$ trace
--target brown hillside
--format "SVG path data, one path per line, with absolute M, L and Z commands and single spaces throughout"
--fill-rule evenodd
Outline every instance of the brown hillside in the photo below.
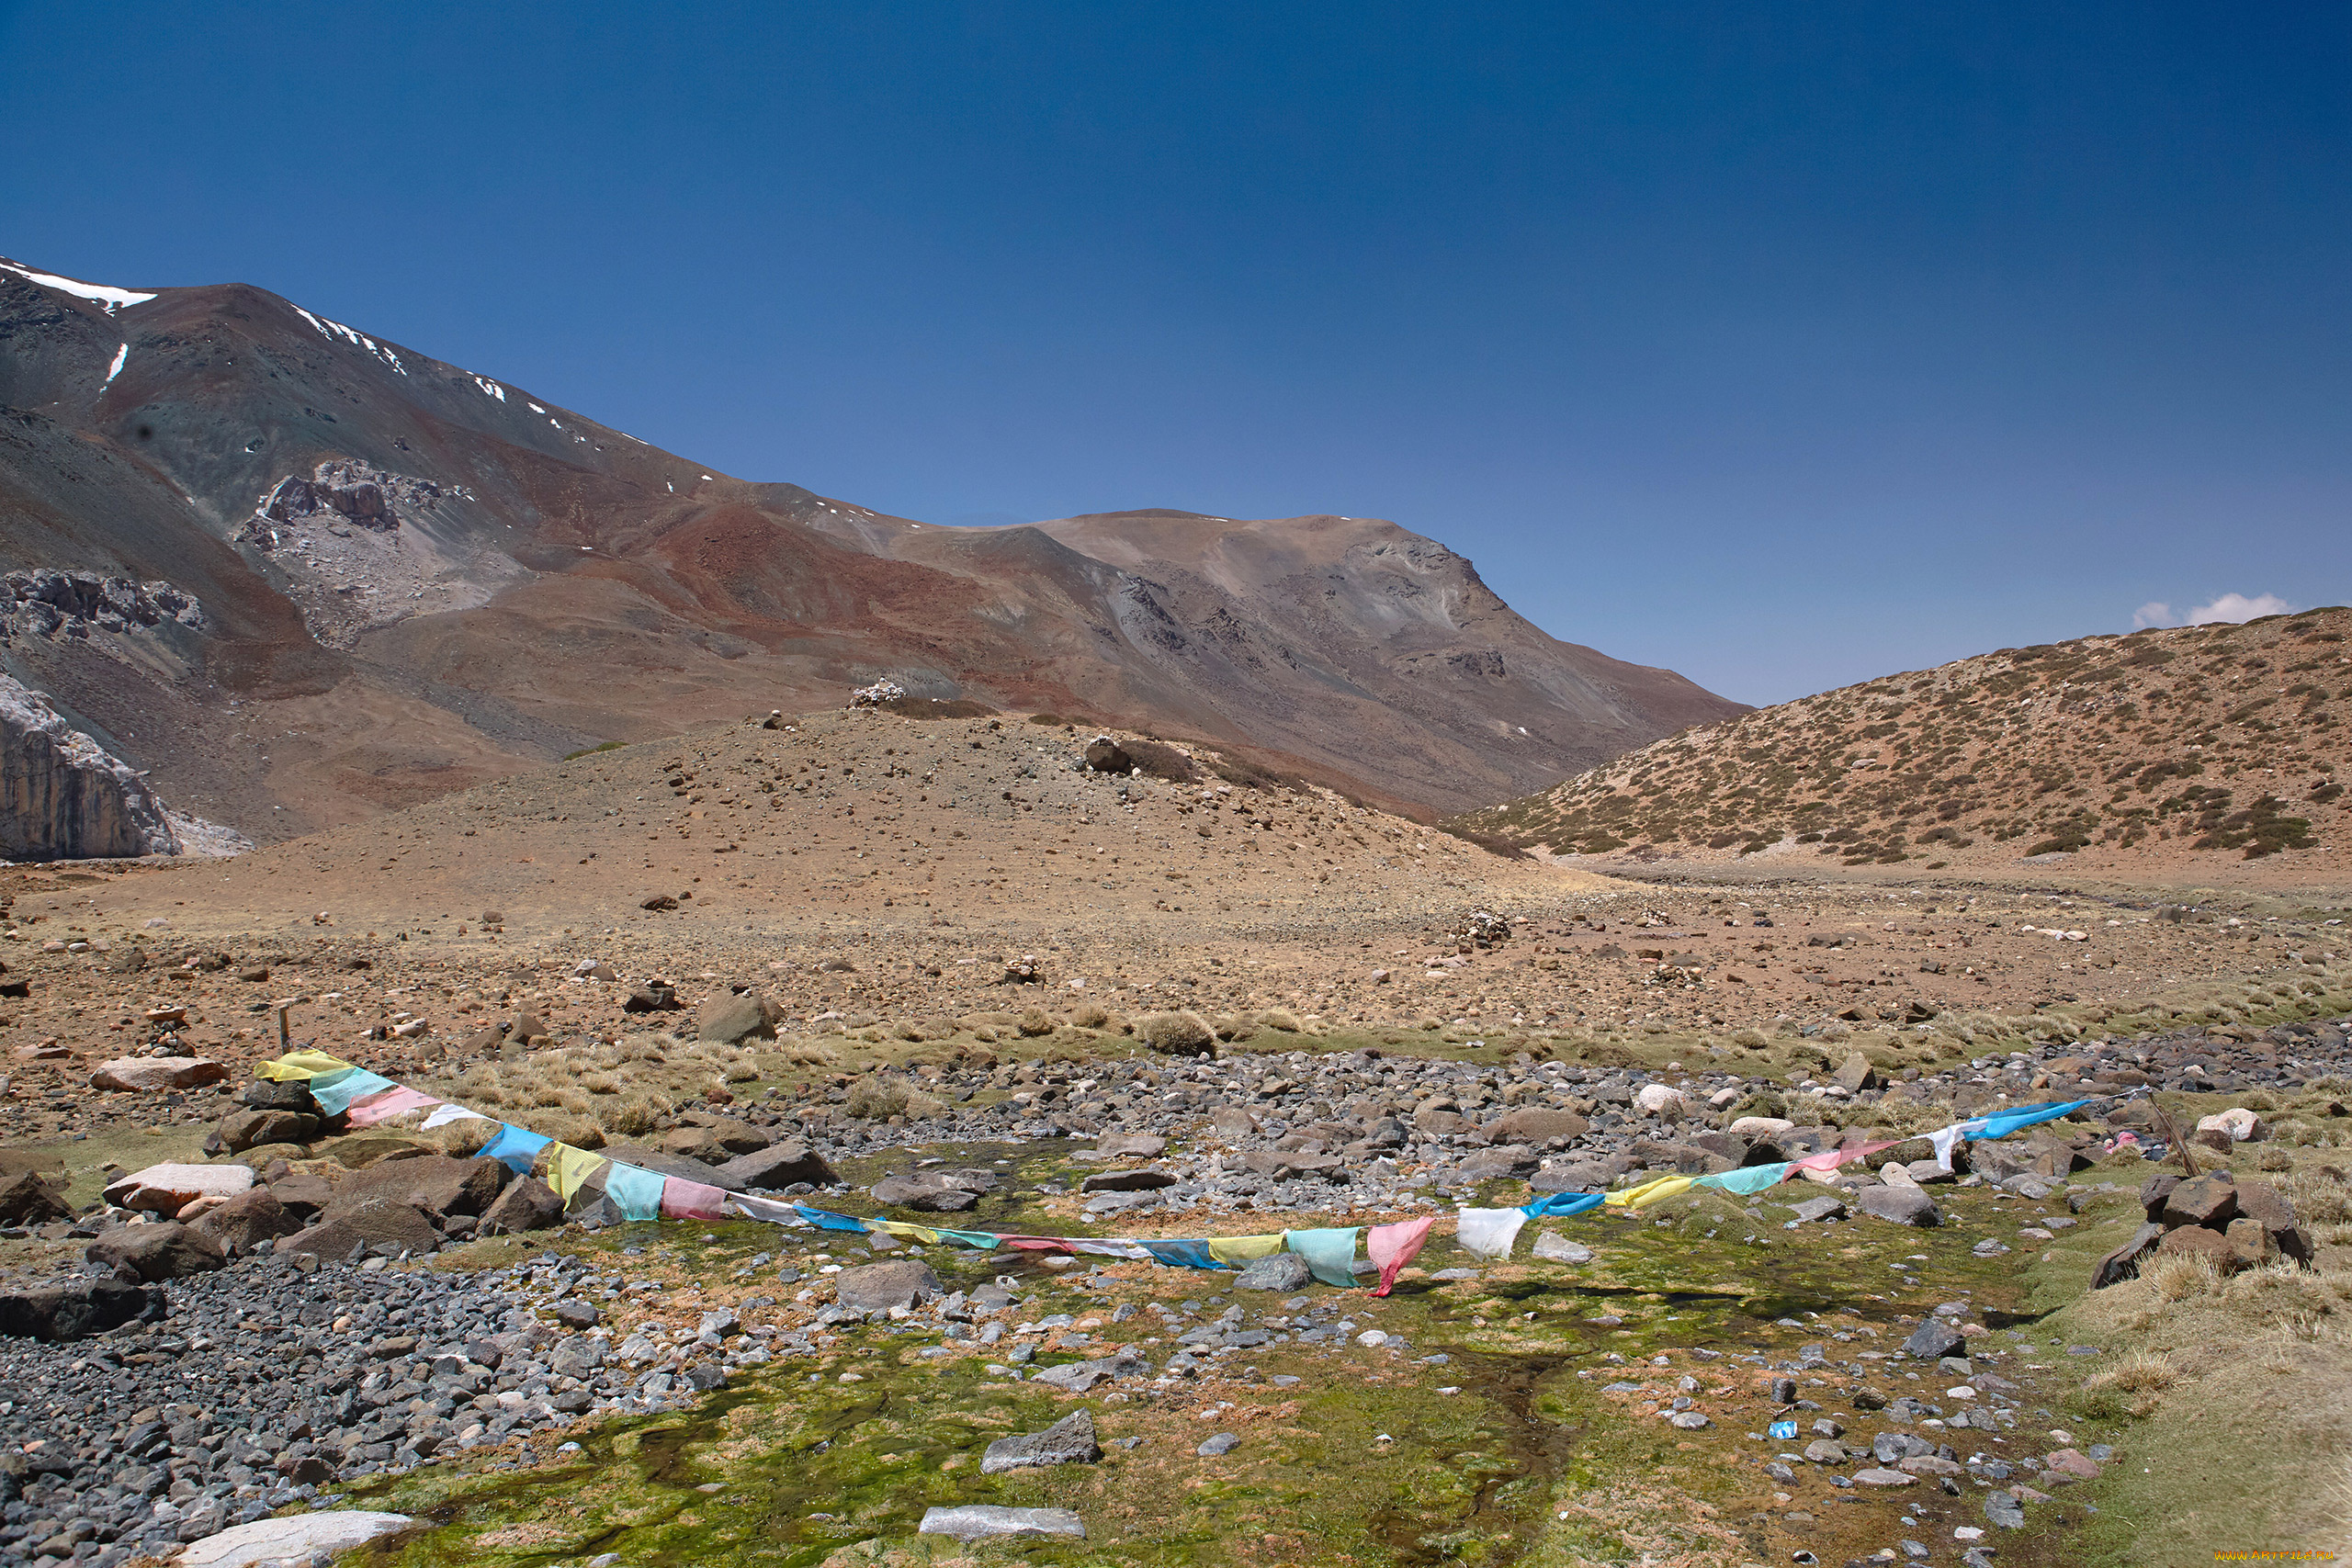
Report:
M 2291 885 L 2341 880 L 2345 874 L 2344 728 L 2352 712 L 2352 610 L 2331 608 L 2242 624 L 2155 630 L 2008 650 L 1851 686 L 1677 734 L 1523 800 L 1459 818 L 1457 826 L 1570 855 L 1767 863 L 1781 858 L 1981 872 L 2026 861 L 2111 879 L 2246 878 L 2228 867 L 2261 861 L 2260 879 Z

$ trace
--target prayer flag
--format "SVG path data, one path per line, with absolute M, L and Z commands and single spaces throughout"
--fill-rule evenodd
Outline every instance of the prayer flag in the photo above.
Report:
M 1435 1220 L 1427 1216 L 1411 1221 L 1374 1227 L 1366 1232 L 1365 1242 L 1367 1256 L 1379 1269 L 1379 1284 L 1373 1295 L 1387 1296 L 1399 1272 L 1418 1256 Z

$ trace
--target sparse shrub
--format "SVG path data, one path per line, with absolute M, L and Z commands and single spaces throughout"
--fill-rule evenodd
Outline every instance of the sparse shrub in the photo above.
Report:
M 1764 1050 L 1770 1048 L 1770 1039 L 1761 1030 L 1751 1026 L 1734 1032 L 1729 1037 L 1731 1043 L 1750 1050 Z
M 1080 1027 L 1101 1030 L 1109 1023 L 1110 1014 L 1101 1004 L 1088 1003 L 1074 1010 L 1071 1015 L 1071 1021 Z
M 1214 1054 L 1215 1031 L 1197 1012 L 1187 1010 L 1145 1015 L 1135 1021 L 1136 1032 L 1150 1049 L 1165 1054 L 1193 1055 Z
M 847 1092 L 843 1109 L 848 1115 L 864 1120 L 881 1120 L 905 1113 L 910 1094 L 905 1084 L 892 1077 L 877 1073 L 868 1073 L 853 1082 Z
M 1277 1008 L 1261 1010 L 1257 1016 L 1257 1021 L 1265 1027 L 1286 1032 L 1302 1032 L 1305 1027 L 1297 1016 L 1286 1010 Z
M 1032 1009 L 1023 1014 L 1017 1026 L 1023 1037 L 1035 1038 L 1049 1035 L 1054 1032 L 1057 1026 L 1054 1021 L 1041 1010 Z
M 603 1147 L 607 1140 L 599 1123 L 566 1111 L 548 1111 L 533 1118 L 532 1130 L 576 1148 L 590 1150 Z
M 1835 1021 L 1824 1026 L 1817 1039 L 1840 1043 L 1850 1040 L 1853 1032 L 1849 1025 L 1841 1021 Z
M 2282 1148 L 2273 1145 L 2266 1147 L 2257 1156 L 2255 1162 L 2258 1169 L 2270 1172 L 2292 1170 L 2294 1163 L 2293 1158 Z

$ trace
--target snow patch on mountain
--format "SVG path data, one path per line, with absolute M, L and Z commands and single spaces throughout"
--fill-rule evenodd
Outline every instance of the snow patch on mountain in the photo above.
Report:
M 58 276 L 37 272 L 9 264 L 0 262 L 0 269 L 14 273 L 33 283 L 102 305 L 110 315 L 118 309 L 136 306 L 156 299 L 156 293 L 126 290 L 85 283 Z

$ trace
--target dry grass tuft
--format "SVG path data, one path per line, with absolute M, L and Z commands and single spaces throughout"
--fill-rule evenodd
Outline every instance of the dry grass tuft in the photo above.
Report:
M 860 1077 L 849 1087 L 843 1111 L 850 1116 L 866 1120 L 881 1120 L 906 1113 L 910 1098 L 908 1087 L 901 1081 L 880 1073 L 870 1073 Z
M 2174 1303 L 2214 1294 L 2221 1288 L 2222 1275 L 2211 1261 L 2201 1256 L 2160 1256 L 2142 1268 L 2139 1279 L 2157 1303 Z

